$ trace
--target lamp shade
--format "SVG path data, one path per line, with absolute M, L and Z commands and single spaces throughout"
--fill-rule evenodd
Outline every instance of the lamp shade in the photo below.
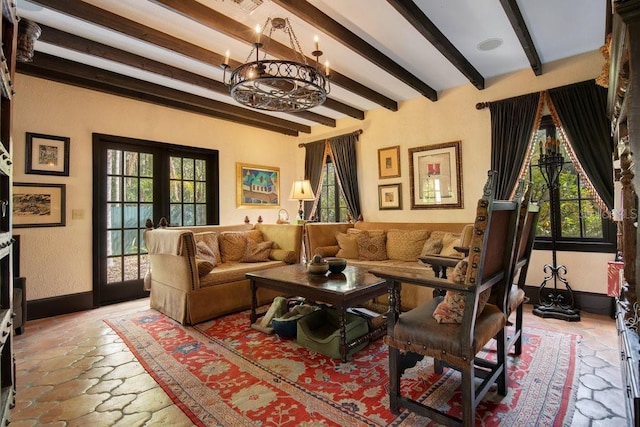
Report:
M 290 200 L 305 201 L 315 200 L 315 197 L 311 187 L 311 184 L 309 180 L 302 180 L 298 181 L 294 181 L 289 198 Z

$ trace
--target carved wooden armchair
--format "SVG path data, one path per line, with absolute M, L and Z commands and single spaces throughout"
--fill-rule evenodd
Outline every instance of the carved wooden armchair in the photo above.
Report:
M 475 408 L 493 384 L 497 383 L 499 394 L 504 396 L 507 391 L 506 338 L 506 289 L 511 280 L 512 265 L 515 251 L 515 239 L 519 216 L 519 202 L 494 200 L 492 188 L 494 173 L 490 171 L 483 197 L 478 202 L 474 230 L 466 273 L 460 283 L 419 273 L 399 269 L 375 270 L 370 272 L 388 281 L 389 292 L 388 335 L 384 338 L 389 347 L 390 410 L 397 415 L 403 407 L 443 424 L 474 426 Z M 413 366 L 425 356 L 436 358 L 448 366 L 461 372 L 461 400 L 463 408 L 462 419 L 447 414 L 440 408 L 428 406 L 401 394 L 401 378 L 405 370 Z M 400 296 L 399 286 L 402 282 L 435 288 L 446 289 L 447 295 L 404 313 L 399 314 Z M 485 359 L 478 354 L 493 337 L 497 341 L 496 361 Z M 483 304 L 491 291 L 498 295 L 496 304 Z M 475 377 L 483 378 L 481 384 L 476 388 Z M 458 310 L 457 315 L 447 317 L 446 313 L 454 311 Z M 459 323 L 439 323 L 439 321 L 455 321 Z

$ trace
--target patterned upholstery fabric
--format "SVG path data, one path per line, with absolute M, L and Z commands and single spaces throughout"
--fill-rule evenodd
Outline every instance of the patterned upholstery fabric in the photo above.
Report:
M 425 230 L 397 230 L 393 229 L 386 232 L 386 250 L 388 259 L 408 261 L 416 261 L 421 254 L 424 245 L 428 238 L 429 232 Z
M 373 236 L 363 233 L 357 236 L 357 242 L 359 257 L 360 260 L 379 261 L 388 259 L 386 249 L 386 235 L 382 234 L 382 235 Z
M 295 251 L 291 251 L 282 249 L 271 249 L 269 255 L 269 260 L 281 261 L 285 262 L 289 264 L 293 264 L 298 262 Z
M 337 241 L 340 248 L 335 256 L 349 259 L 358 259 L 359 255 L 357 237 L 355 234 L 338 233 L 336 236 Z
M 314 255 L 319 255 L 322 257 L 332 257 L 336 256 L 340 249 L 341 249 L 339 245 L 334 245 L 330 246 L 326 246 L 316 247 Z
M 440 254 L 443 246 L 442 239 L 435 236 L 434 238 L 433 233 L 425 242 L 421 250 L 421 255 L 423 256 Z
M 208 232 L 194 233 L 194 239 L 196 244 L 201 241 L 205 243 L 213 252 L 215 256 L 217 263 L 221 262 L 221 256 L 219 244 L 219 233 L 210 231 Z
M 463 258 L 463 254 L 454 249 L 454 246 L 460 246 L 460 239 L 461 235 L 458 233 L 444 233 L 442 240 L 443 247 L 440 252 L 440 255 L 447 256 L 459 257 Z
M 251 263 L 256 262 L 261 262 L 268 261 L 273 242 L 269 241 L 263 242 L 258 243 L 248 238 L 247 241 L 244 253 L 240 261 L 243 262 L 247 262 Z
M 247 238 L 255 242 L 263 242 L 261 231 L 255 230 L 251 231 L 243 232 L 223 232 L 219 237 L 219 244 L 223 263 L 240 261 L 244 255 L 247 244 Z

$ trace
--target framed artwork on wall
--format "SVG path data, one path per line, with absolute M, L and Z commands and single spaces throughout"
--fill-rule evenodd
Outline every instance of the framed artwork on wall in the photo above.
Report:
M 259 208 L 280 207 L 280 169 L 276 167 L 262 166 L 240 163 L 236 163 L 237 183 L 237 206 L 247 208 Z
M 398 210 L 402 209 L 402 196 L 401 183 L 396 183 L 398 184 L 380 185 L 378 186 L 379 200 L 379 210 Z
M 13 228 L 65 226 L 65 184 L 14 183 L 13 188 Z
M 379 179 L 392 178 L 401 176 L 400 161 L 400 147 L 398 146 L 384 148 L 378 149 L 378 161 Z
M 25 174 L 31 174 L 69 176 L 69 157 L 70 137 L 64 137 L 26 132 L 25 162 Z
M 409 149 L 411 209 L 463 208 L 462 169 L 460 146 L 460 141 L 417 147 Z

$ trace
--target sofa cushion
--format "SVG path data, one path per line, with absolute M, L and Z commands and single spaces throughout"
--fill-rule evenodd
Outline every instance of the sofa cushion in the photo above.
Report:
M 203 241 L 196 242 L 196 260 L 200 259 L 206 261 L 210 263 L 215 267 L 218 261 L 212 249 Z
M 278 261 L 266 261 L 268 262 L 252 263 L 246 263 L 232 262 L 220 264 L 208 274 L 200 278 L 200 287 L 203 288 L 222 284 L 226 285 L 232 282 L 243 281 L 247 282 L 246 273 L 253 272 L 286 265 L 284 262 Z M 250 304 L 250 299 L 247 303 Z
M 282 249 L 271 249 L 269 255 L 269 260 L 281 261 L 285 262 L 289 264 L 294 264 L 298 262 L 295 251 L 291 251 Z
M 332 245 L 334 246 L 325 246 L 317 247 L 315 250 L 313 255 L 319 255 L 322 257 L 335 257 L 339 251 L 341 246 L 337 245 Z
M 358 256 L 360 260 L 379 261 L 388 259 L 386 249 L 386 235 L 370 235 L 362 233 L 357 236 Z
M 416 261 L 421 254 L 421 252 L 429 234 L 428 230 L 402 230 L 392 229 L 387 231 L 386 236 L 386 250 L 388 259 L 392 259 L 407 261 Z
M 254 242 L 263 242 L 262 233 L 258 230 L 252 230 L 250 231 L 234 232 L 232 231 L 220 233 L 219 240 L 222 262 L 237 262 L 241 260 L 245 252 L 248 238 Z
M 421 251 L 421 255 L 424 256 L 440 254 L 443 246 L 442 239 L 437 235 L 434 236 L 435 233 L 432 234 L 425 242 Z
M 268 241 L 258 243 L 248 238 L 247 241 L 244 253 L 240 261 L 243 262 L 247 262 L 251 263 L 256 262 L 262 262 L 269 261 L 269 256 L 274 242 Z
M 219 244 L 219 233 L 210 231 L 206 232 L 194 233 L 194 239 L 196 243 L 203 242 L 212 250 L 217 262 L 221 262 L 221 256 Z
M 215 267 L 216 266 L 209 261 L 203 259 L 197 258 L 196 259 L 196 264 L 198 272 L 199 277 L 205 276 L 206 275 L 212 271 Z
M 336 237 L 340 249 L 335 256 L 348 259 L 358 259 L 359 257 L 357 237 L 356 234 L 337 233 Z
M 457 251 L 454 247 L 460 245 L 460 233 L 445 233 L 442 240 L 443 246 L 440 252 L 440 255 L 447 256 L 458 257 L 462 258 L 464 256 L 461 252 Z

